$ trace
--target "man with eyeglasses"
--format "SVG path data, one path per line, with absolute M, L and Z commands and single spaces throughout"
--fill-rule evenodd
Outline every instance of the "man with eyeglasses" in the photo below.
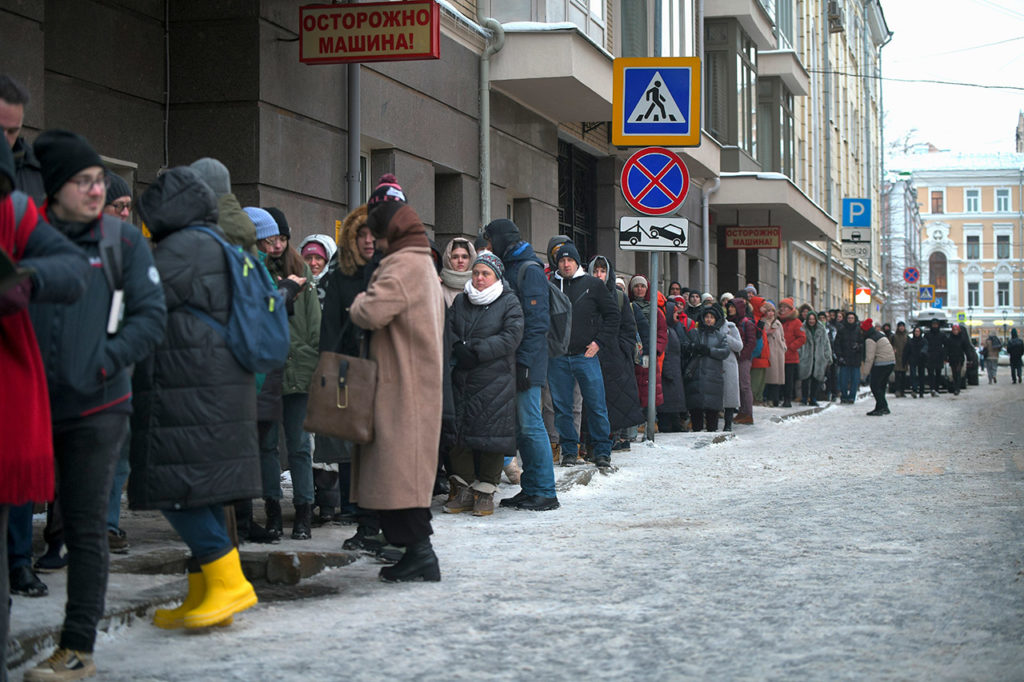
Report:
M 119 175 L 111 171 L 106 171 L 107 181 L 106 199 L 103 212 L 126 222 L 130 221 L 132 205 L 132 196 L 131 189 L 126 181 Z
M 74 305 L 31 304 L 30 314 L 46 371 L 50 398 L 53 444 L 65 542 L 68 550 L 67 601 L 64 623 L 55 653 L 24 675 L 25 680 L 75 679 L 96 673 L 92 657 L 97 623 L 103 613 L 108 571 L 107 504 L 115 468 L 127 430 L 131 406 L 130 366 L 149 355 L 162 340 L 167 319 L 163 289 L 149 247 L 138 228 L 102 213 L 109 183 L 100 157 L 84 138 L 69 131 L 51 130 L 41 133 L 32 147 L 40 162 L 47 199 L 43 209 L 47 221 L 87 253 L 91 266 L 84 295 Z M 119 252 L 121 264 L 114 275 L 103 265 L 116 261 Z M 109 245 L 102 238 L 119 233 L 119 240 Z

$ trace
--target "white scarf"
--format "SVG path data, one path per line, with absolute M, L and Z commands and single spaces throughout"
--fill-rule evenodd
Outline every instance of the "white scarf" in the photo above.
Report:
M 481 291 L 476 289 L 473 285 L 471 280 L 466 282 L 464 288 L 464 292 L 472 304 L 480 306 L 492 304 L 502 294 L 503 290 L 502 280 L 499 279 L 492 285 Z

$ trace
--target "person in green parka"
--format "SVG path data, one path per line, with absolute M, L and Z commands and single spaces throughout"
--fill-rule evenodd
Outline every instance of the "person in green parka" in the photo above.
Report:
M 321 322 L 321 311 L 310 268 L 290 243 L 290 229 L 283 213 L 277 208 L 261 209 L 246 206 L 245 210 L 256 226 L 257 248 L 267 254 L 266 267 L 286 294 L 291 340 L 289 354 L 284 369 L 282 387 L 283 422 L 293 489 L 295 513 L 292 539 L 309 539 L 311 535 L 312 508 L 314 499 L 311 435 L 303 430 L 310 381 L 319 357 L 319 338 Z M 281 494 L 277 448 L 279 422 L 274 422 L 264 434 L 260 446 L 265 498 L 280 500 Z M 279 533 L 280 516 L 272 520 L 268 502 L 268 530 Z
M 832 357 L 832 348 L 825 325 L 821 324 L 815 311 L 808 311 L 803 327 L 806 337 L 805 343 L 799 350 L 799 365 L 798 370 L 800 380 L 806 382 L 803 394 L 803 405 L 818 406 L 817 397 L 820 386 L 825 379 L 826 373 Z

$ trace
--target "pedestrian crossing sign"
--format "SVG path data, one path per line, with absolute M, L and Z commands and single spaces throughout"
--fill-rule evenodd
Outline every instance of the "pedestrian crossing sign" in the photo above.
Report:
M 677 57 L 673 58 L 622 58 L 614 60 L 613 119 L 612 142 L 617 146 L 658 146 L 679 147 L 700 146 L 700 59 L 696 57 Z

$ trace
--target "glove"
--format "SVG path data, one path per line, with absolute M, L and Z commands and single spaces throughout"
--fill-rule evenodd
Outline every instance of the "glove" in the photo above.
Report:
M 479 364 L 479 359 L 477 353 L 470 348 L 464 341 L 458 341 L 453 344 L 452 353 L 456 360 L 456 367 L 465 370 L 471 369 Z
M 278 279 L 278 289 L 284 293 L 287 312 L 289 316 L 294 315 L 294 303 L 299 294 L 302 290 L 302 286 L 288 278 Z
M 695 344 L 693 347 L 692 354 L 696 356 L 705 356 L 709 354 L 709 347 L 704 344 Z
M 33 287 L 31 279 L 27 278 L 15 285 L 0 296 L 0 317 L 15 313 L 27 308 L 30 302 Z
M 529 370 L 527 366 L 520 364 L 516 364 L 516 382 L 517 392 L 523 392 L 528 390 L 531 388 L 529 380 Z

